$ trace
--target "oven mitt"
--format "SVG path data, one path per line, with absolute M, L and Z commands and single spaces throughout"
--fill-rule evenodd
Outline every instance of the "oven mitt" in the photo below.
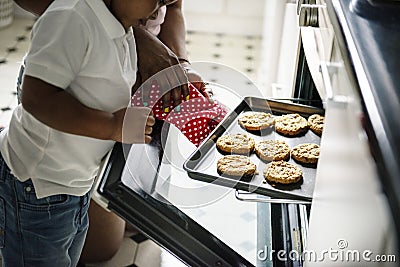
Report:
M 160 91 L 156 86 L 151 89 L 148 103 L 148 107 L 152 108 L 155 119 L 163 120 L 172 124 L 178 128 L 191 142 L 197 146 L 204 140 L 225 116 L 227 113 L 227 108 L 217 101 L 210 103 L 208 99 L 201 94 L 196 87 L 189 83 L 189 92 L 190 96 L 189 100 L 182 99 L 179 112 L 176 108 L 172 110 L 172 105 L 170 105 L 170 112 L 163 112 Z M 143 107 L 141 89 L 138 89 L 132 97 L 131 104 L 133 106 Z

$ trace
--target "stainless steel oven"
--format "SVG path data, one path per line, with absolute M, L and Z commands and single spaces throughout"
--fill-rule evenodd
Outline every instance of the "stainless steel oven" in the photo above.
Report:
M 370 261 L 362 257 L 358 259 L 324 257 L 330 249 L 340 255 L 353 255 L 367 251 L 368 256 L 379 255 L 394 256 L 385 264 L 397 266 L 399 261 L 398 246 L 400 223 L 400 139 L 400 120 L 395 119 L 400 112 L 399 96 L 400 80 L 396 75 L 400 62 L 400 33 L 396 30 L 400 17 L 396 15 L 400 8 L 394 1 L 351 0 L 299 0 L 297 17 L 301 31 L 292 100 L 325 110 L 325 128 L 321 140 L 321 153 L 316 172 L 316 179 L 312 203 L 301 204 L 262 195 L 246 195 L 232 188 L 190 179 L 181 166 L 196 148 L 181 136 L 176 128 L 160 123 L 151 144 L 127 146 L 117 143 L 103 166 L 96 194 L 104 200 L 105 206 L 138 227 L 143 233 L 190 266 L 362 266 L 369 265 L 382 266 L 382 262 Z

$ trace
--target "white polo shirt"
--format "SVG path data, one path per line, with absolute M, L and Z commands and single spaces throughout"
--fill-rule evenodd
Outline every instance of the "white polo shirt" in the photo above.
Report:
M 126 33 L 123 27 L 109 11 L 102 0 L 58 0 L 53 2 L 35 24 L 31 36 L 31 45 L 27 54 L 25 74 L 42 80 L 65 90 L 86 106 L 104 111 L 113 112 L 125 107 L 129 104 L 131 88 L 136 78 L 136 49 L 132 30 Z M 19 180 L 24 181 L 31 178 L 39 198 L 57 194 L 85 195 L 90 189 L 102 158 L 114 145 L 114 141 L 107 141 L 64 133 L 51 128 L 36 119 L 20 105 L 14 111 L 8 128 L 0 133 L 0 146 L 2 155 L 13 173 Z

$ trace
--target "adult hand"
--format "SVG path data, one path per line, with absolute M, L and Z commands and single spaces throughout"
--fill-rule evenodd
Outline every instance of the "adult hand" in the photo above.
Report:
M 164 111 L 168 112 L 172 101 L 172 106 L 174 107 L 180 105 L 182 96 L 185 100 L 189 96 L 188 81 L 185 70 L 179 63 L 178 59 L 173 52 L 158 39 L 150 33 L 143 29 L 135 27 L 134 32 L 136 42 L 136 46 L 138 58 L 138 71 L 139 73 L 137 81 L 133 89 L 141 88 L 143 94 L 142 99 L 145 107 L 148 103 L 151 89 L 156 83 L 161 92 L 162 98 L 162 104 Z
M 119 110 L 113 113 L 114 117 L 115 130 L 113 135 L 111 139 L 120 142 L 129 144 L 138 143 L 149 143 L 151 140 L 152 127 L 155 123 L 155 118 L 154 120 L 153 114 L 150 108 L 142 107 L 127 107 Z
M 210 103 L 214 103 L 213 93 L 212 89 L 208 86 L 208 83 L 204 82 L 202 77 L 201 76 L 197 71 L 193 69 L 189 62 L 184 62 L 180 65 L 184 68 L 189 81 L 192 84 L 198 89 L 200 93 L 208 99 Z

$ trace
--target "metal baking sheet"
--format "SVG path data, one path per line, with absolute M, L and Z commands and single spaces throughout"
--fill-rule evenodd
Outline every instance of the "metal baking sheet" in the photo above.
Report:
M 309 130 L 303 135 L 296 137 L 286 137 L 275 132 L 273 127 L 269 129 L 257 132 L 250 132 L 245 130 L 238 124 L 237 119 L 240 114 L 247 111 L 260 111 L 271 113 L 275 116 L 292 113 L 298 113 L 306 118 L 313 114 L 324 114 L 324 110 L 309 106 L 282 101 L 251 97 L 247 97 L 234 109 L 184 163 L 184 168 L 188 173 L 189 177 L 198 180 L 238 189 L 263 195 L 275 198 L 302 200 L 312 200 L 315 182 L 316 170 L 316 166 L 304 166 L 297 163 L 291 157 L 288 162 L 300 167 L 303 172 L 303 179 L 298 183 L 291 185 L 283 185 L 266 183 L 262 173 L 267 163 L 260 160 L 254 152 L 250 156 L 251 161 L 257 165 L 257 173 L 251 179 L 245 178 L 241 178 L 225 177 L 218 174 L 217 169 L 217 163 L 218 159 L 224 156 L 216 147 L 216 142 L 219 137 L 225 134 L 246 133 L 252 137 L 256 142 L 267 139 L 285 140 L 291 148 L 299 144 L 306 143 L 313 143 L 320 144 L 320 137 Z

